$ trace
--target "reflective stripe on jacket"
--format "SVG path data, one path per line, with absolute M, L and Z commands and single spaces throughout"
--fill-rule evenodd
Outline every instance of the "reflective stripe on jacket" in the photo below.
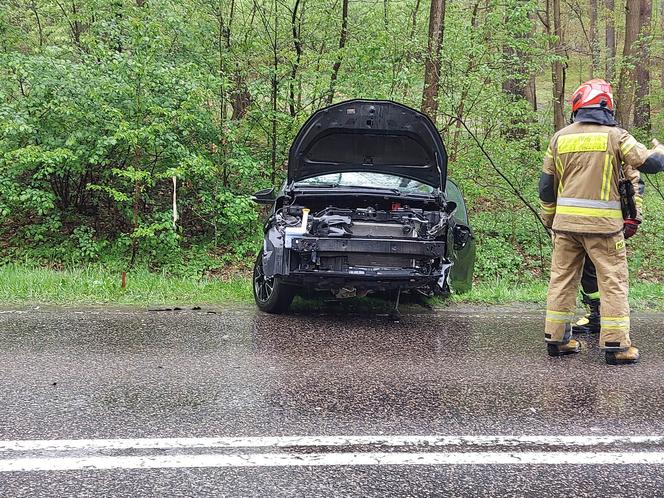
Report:
M 642 190 L 639 185 L 640 176 L 637 170 L 652 153 L 622 128 L 591 123 L 573 123 L 554 135 L 546 152 L 540 184 L 540 197 L 544 224 L 556 231 L 593 234 L 615 234 L 623 228 L 623 220 L 618 189 L 619 167 L 635 188 L 638 216 L 640 220 L 642 203 Z

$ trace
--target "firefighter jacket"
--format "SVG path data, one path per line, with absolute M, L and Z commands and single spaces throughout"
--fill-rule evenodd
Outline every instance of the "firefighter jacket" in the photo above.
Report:
M 618 187 L 619 180 L 622 175 L 632 182 L 636 194 L 635 201 L 640 222 L 643 190 L 638 170 L 654 154 L 660 153 L 657 149 L 650 151 L 627 132 L 619 127 L 583 122 L 576 122 L 559 131 L 554 135 L 546 152 L 540 183 L 540 197 L 543 222 L 554 231 L 587 234 L 614 234 L 623 229 L 623 218 Z

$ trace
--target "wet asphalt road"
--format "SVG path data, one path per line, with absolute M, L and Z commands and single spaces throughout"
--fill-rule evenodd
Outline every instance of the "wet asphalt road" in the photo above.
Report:
M 270 316 L 245 308 L 174 312 L 37 310 L 0 312 L 0 441 L 27 440 L 236 436 L 542 435 L 547 436 L 664 435 L 664 315 L 633 315 L 633 339 L 645 355 L 637 366 L 606 367 L 594 337 L 582 336 L 583 354 L 565 358 L 547 358 L 541 337 L 542 313 L 457 308 L 432 312 L 412 307 L 398 324 L 374 313 L 350 313 L 344 308 L 311 309 L 287 316 Z M 559 496 L 656 496 L 664 494 L 664 465 L 381 465 L 132 469 L 0 472 L 0 496 L 92 496 L 101 495 L 238 496 L 385 495 L 492 496 L 554 495 Z M 644 448 L 628 444 L 609 448 L 617 452 L 664 451 L 664 443 Z M 534 444 L 513 451 L 550 451 Z M 189 448 L 186 455 L 200 455 L 204 450 Z M 326 452 L 346 452 L 347 448 L 322 448 Z M 564 451 L 605 451 L 594 447 Z M 142 455 L 148 450 L 132 450 L 131 454 Z M 290 453 L 314 451 L 291 448 Z M 0 459 L 15 456 L 0 452 Z

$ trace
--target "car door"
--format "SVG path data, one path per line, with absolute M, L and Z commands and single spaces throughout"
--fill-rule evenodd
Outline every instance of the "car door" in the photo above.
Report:
M 450 249 L 448 255 L 454 264 L 450 272 L 449 282 L 453 291 L 457 293 L 464 293 L 470 291 L 472 287 L 473 272 L 476 254 L 476 245 L 473 233 L 469 223 L 467 208 L 460 189 L 454 181 L 448 179 L 446 183 L 446 199 L 456 203 L 457 208 L 453 215 L 454 223 L 452 223 L 448 232 L 448 242 Z M 459 234 L 455 235 L 455 230 L 462 232 L 464 231 L 462 227 L 467 227 L 470 232 L 470 236 L 465 244 L 459 244 Z

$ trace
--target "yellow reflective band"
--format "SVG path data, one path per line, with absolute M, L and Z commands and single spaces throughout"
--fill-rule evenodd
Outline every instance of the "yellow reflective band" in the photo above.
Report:
M 611 189 L 611 181 L 613 169 L 612 164 L 611 157 L 608 153 L 605 158 L 605 162 L 604 167 L 602 185 L 601 190 L 600 199 L 605 200 L 609 200 Z
M 557 323 L 570 323 L 574 317 L 574 312 L 561 312 L 557 311 L 547 310 L 546 317 L 546 322 Z
M 605 317 L 600 317 L 600 325 L 603 329 L 618 330 L 622 330 L 629 329 L 629 316 L 609 316 Z
M 575 314 L 572 312 L 548 310 L 547 309 L 547 314 L 559 316 L 572 316 Z
M 602 218 L 621 219 L 623 218 L 621 210 L 601 208 L 589 208 L 581 207 L 563 206 L 557 205 L 557 214 L 560 214 L 576 216 L 582 216 Z
M 567 206 L 589 208 L 611 209 L 615 210 L 619 210 L 621 207 L 620 201 L 610 201 L 587 199 L 568 197 L 558 197 L 557 201 L 557 205 L 562 206 Z
M 556 211 L 556 207 L 555 205 L 551 206 L 542 202 L 540 202 L 541 210 L 546 214 L 554 214 Z
M 627 155 L 638 142 L 637 141 L 634 137 L 629 137 L 629 138 L 625 143 L 621 145 L 621 151 L 623 155 Z
M 562 179 L 564 171 L 564 167 L 559 157 L 558 157 L 556 161 L 556 167 L 559 177 L 558 195 L 560 196 L 562 194 L 563 190 L 563 184 Z
M 630 321 L 629 317 L 601 317 L 600 322 L 602 329 L 621 330 L 629 329 L 630 325 Z
M 545 152 L 545 157 L 552 159 L 553 159 L 552 151 L 550 147 L 550 145 L 547 149 L 546 154 Z
M 641 197 L 635 196 L 635 204 L 640 207 L 641 206 L 643 205 L 643 199 Z
M 608 148 L 608 133 L 581 133 L 579 134 L 563 135 L 558 138 L 557 145 L 557 150 L 558 154 L 572 153 L 577 152 L 585 152 L 606 151 Z
M 619 316 L 615 317 L 601 317 L 601 322 L 616 322 L 625 321 L 629 322 L 630 318 L 629 316 Z

